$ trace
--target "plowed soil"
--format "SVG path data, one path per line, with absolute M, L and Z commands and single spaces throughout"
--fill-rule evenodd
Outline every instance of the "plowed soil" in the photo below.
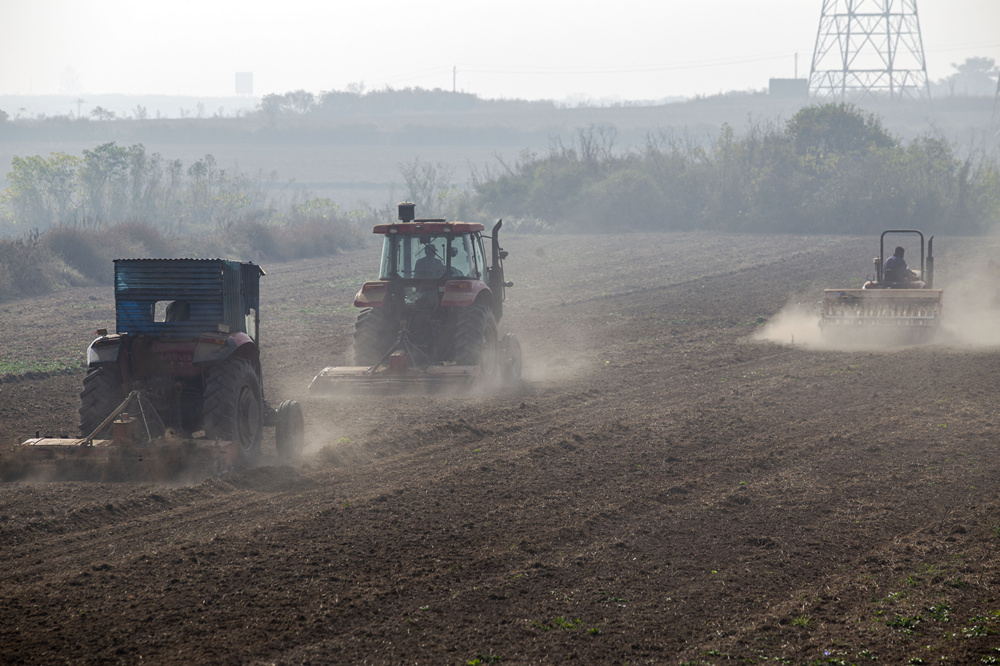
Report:
M 375 272 L 377 247 L 325 259 L 266 266 L 261 307 L 265 393 L 272 402 L 297 397 L 306 411 L 308 453 L 299 462 L 281 466 L 268 442 L 259 468 L 181 484 L 22 481 L 0 485 L 0 663 L 353 664 L 619 663 L 1000 663 L 1000 392 L 1000 335 L 988 280 L 992 239 L 940 239 L 937 266 L 953 322 L 935 345 L 885 348 L 872 339 L 852 350 L 816 343 L 815 305 L 824 287 L 858 286 L 878 248 L 872 239 L 669 234 L 585 237 L 508 237 L 507 277 L 513 280 L 501 329 L 518 333 L 525 352 L 522 386 L 470 394 L 315 398 L 305 388 L 319 368 L 347 361 L 354 313 L 349 303 L 359 283 Z M 95 328 L 114 326 L 111 288 L 92 288 L 0 305 L 2 358 L 53 360 L 80 357 Z M 35 433 L 75 434 L 81 372 L 6 375 L 0 385 L 0 443 L 9 446 Z M 973 277 L 958 270 L 962 264 L 986 267 Z M 799 323 L 782 318 L 801 302 Z

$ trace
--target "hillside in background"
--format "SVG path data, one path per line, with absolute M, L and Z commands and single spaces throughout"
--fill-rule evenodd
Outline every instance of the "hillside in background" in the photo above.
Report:
M 112 141 L 120 145 L 143 144 L 148 151 L 189 165 L 210 154 L 222 168 L 273 174 L 303 198 L 324 196 L 349 209 L 361 203 L 379 207 L 403 195 L 400 166 L 417 160 L 445 167 L 458 187 L 467 186 L 475 170 L 513 163 L 523 151 L 544 152 L 555 142 L 569 143 L 582 127 L 613 127 L 616 149 L 643 148 L 650 136 L 673 136 L 695 145 L 712 142 L 726 123 L 738 132 L 760 120 L 786 121 L 811 100 L 776 99 L 764 93 L 736 93 L 663 104 L 564 108 L 553 103 L 516 100 L 484 100 L 468 94 L 437 91 L 403 90 L 365 93 L 328 93 L 318 98 L 304 92 L 267 96 L 252 110 L 245 107 L 247 97 L 204 101 L 176 97 L 176 106 L 185 111 L 186 118 L 156 118 L 147 100 L 120 98 L 102 108 L 105 113 L 76 118 L 78 107 L 70 97 L 63 100 L 66 115 L 19 117 L 24 100 L 0 96 L 0 108 L 8 118 L 0 124 L 0 167 L 6 174 L 14 156 L 47 155 L 56 151 L 80 156 L 84 150 Z M 858 105 L 880 116 L 889 131 L 906 140 L 931 132 L 970 150 L 997 145 L 991 126 L 994 100 L 984 97 L 945 97 L 928 103 L 904 102 Z

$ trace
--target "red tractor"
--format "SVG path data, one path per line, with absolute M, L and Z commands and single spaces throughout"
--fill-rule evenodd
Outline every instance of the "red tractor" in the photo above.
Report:
M 399 223 L 375 225 L 373 232 L 384 236 L 379 280 L 364 282 L 353 303 L 360 308 L 354 331 L 354 367 L 326 367 L 312 382 L 311 389 L 329 389 L 342 381 L 360 383 L 442 383 L 499 378 L 517 382 L 521 373 L 521 348 L 513 333 L 499 337 L 498 328 L 502 315 L 506 288 L 514 284 L 504 280 L 503 261 L 508 254 L 500 246 L 497 237 L 503 221 L 497 221 L 490 236 L 484 235 L 482 223 L 449 222 L 442 218 L 414 219 L 414 203 L 399 203 Z M 483 238 L 490 239 L 490 254 L 485 249 Z

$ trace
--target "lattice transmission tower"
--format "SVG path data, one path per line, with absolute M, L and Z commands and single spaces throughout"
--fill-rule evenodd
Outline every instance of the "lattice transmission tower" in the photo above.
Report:
M 916 0 L 823 0 L 822 10 L 810 74 L 810 93 L 820 97 L 837 97 L 843 100 L 871 96 L 878 97 L 928 99 L 930 94 Z
M 1000 73 L 998 73 L 997 88 L 995 95 L 991 123 L 992 127 L 996 128 L 996 136 L 1000 136 L 1000 128 L 998 128 L 998 111 L 1000 111 Z

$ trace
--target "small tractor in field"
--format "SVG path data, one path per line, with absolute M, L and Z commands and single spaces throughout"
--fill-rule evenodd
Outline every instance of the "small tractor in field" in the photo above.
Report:
M 263 396 L 259 350 L 259 279 L 264 273 L 258 265 L 218 259 L 115 259 L 114 279 L 117 332 L 99 331 L 87 351 L 88 372 L 84 379 L 79 413 L 82 440 L 35 437 L 15 448 L 14 463 L 42 463 L 53 460 L 64 461 L 67 468 L 80 461 L 114 462 L 124 468 L 139 461 L 168 467 L 186 464 L 203 464 L 216 471 L 254 464 L 260 452 L 264 425 L 275 426 L 276 447 L 282 457 L 294 457 L 304 444 L 303 415 L 299 402 L 289 400 L 272 409 Z
M 891 339 L 906 339 L 917 342 L 925 341 L 931 337 L 940 324 L 943 290 L 933 288 L 934 276 L 933 237 L 926 243 L 926 256 L 924 234 L 918 230 L 885 230 L 880 236 L 880 254 L 874 259 L 875 275 L 870 277 L 860 289 L 825 289 L 821 308 L 820 325 L 826 333 L 857 331 L 885 334 Z M 902 235 L 918 236 L 920 245 L 920 270 L 909 269 L 903 260 L 903 247 L 897 247 L 891 259 L 886 254 L 886 235 Z
M 346 386 L 361 387 L 429 386 L 494 380 L 518 381 L 521 374 L 521 347 L 514 334 L 498 335 L 506 289 L 514 284 L 504 279 L 503 261 L 508 254 L 499 245 L 498 235 L 503 223 L 499 220 L 488 237 L 480 223 L 450 222 L 440 218 L 415 219 L 414 203 L 399 203 L 399 223 L 375 225 L 373 233 L 384 236 L 379 280 L 364 282 L 353 303 L 359 310 L 354 329 L 354 366 L 325 368 L 315 378 L 309 388 L 318 392 Z M 483 238 L 490 239 L 490 255 L 486 253 Z

